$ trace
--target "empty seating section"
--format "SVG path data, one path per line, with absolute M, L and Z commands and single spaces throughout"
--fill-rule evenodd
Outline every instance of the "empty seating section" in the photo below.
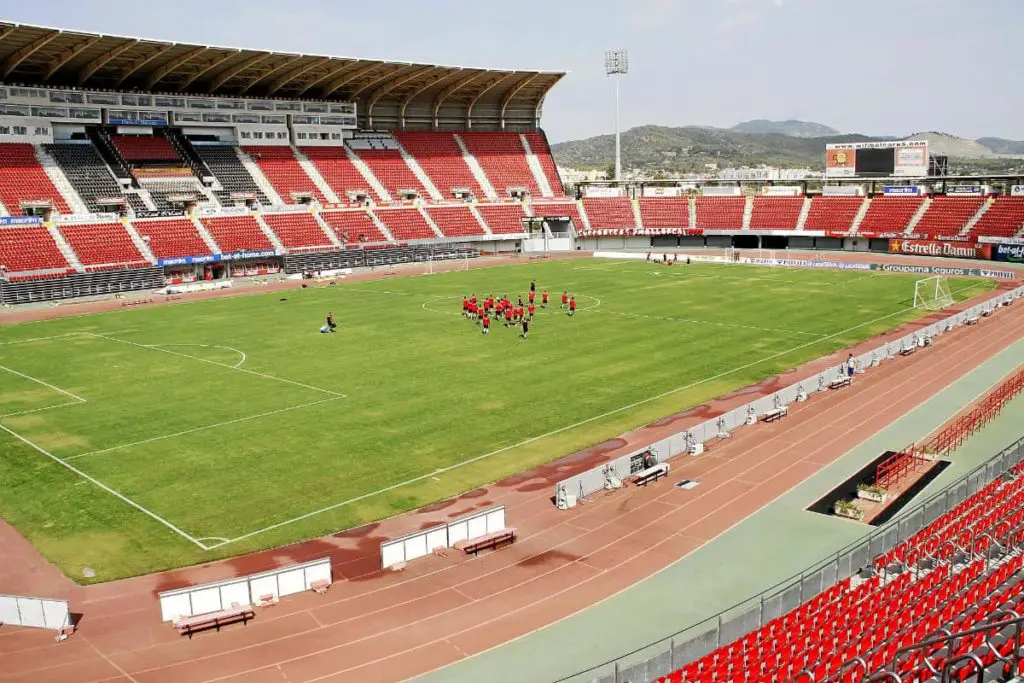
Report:
M 43 227 L 8 227 L 0 229 L 0 264 L 10 273 L 16 273 L 20 271 L 34 271 L 60 269 L 67 269 L 69 265 L 50 233 Z
M 1012 237 L 1018 234 L 1024 227 L 1024 197 L 998 197 L 991 204 L 969 233 L 973 236 L 991 236 Z
M 401 201 L 407 192 L 413 191 L 426 201 L 430 201 L 430 195 L 420 182 L 402 156 L 401 151 L 396 149 L 362 149 L 357 152 L 359 157 L 369 168 L 395 201 Z
M 231 198 L 232 193 L 253 195 L 260 203 L 265 205 L 270 203 L 264 192 L 260 189 L 239 158 L 234 148 L 229 146 L 211 146 L 194 144 L 193 149 L 225 189 L 214 192 L 218 199 L 224 206 L 229 206 L 235 203 Z
M 974 216 L 984 203 L 984 199 L 980 197 L 952 197 L 940 196 L 933 199 L 921 219 L 914 228 L 914 233 L 931 236 L 954 236 L 959 234 L 969 220 Z
M 795 230 L 804 204 L 804 197 L 762 197 L 754 197 L 750 223 L 750 228 L 756 230 Z
M 479 201 L 486 199 L 486 194 L 473 174 L 453 134 L 441 132 L 409 132 L 394 134 L 407 152 L 413 156 L 446 201 L 453 199 L 453 189 L 469 189 Z
M 308 147 L 301 150 L 309 158 L 326 181 L 342 201 L 349 201 L 349 192 L 363 193 L 375 201 L 383 201 L 383 197 L 379 197 L 348 156 L 344 148 L 340 147 Z
M 36 157 L 34 147 L 30 144 L 0 144 L 0 199 L 10 215 L 23 215 L 21 201 L 50 201 L 54 209 L 61 213 L 69 213 L 69 208 L 63 197 L 46 174 Z
M 467 206 L 449 206 L 447 207 L 432 207 L 426 210 L 428 214 L 437 226 L 446 237 L 460 237 L 485 235 L 484 231 L 479 222 Z
M 582 199 L 584 209 L 589 219 L 591 230 L 634 230 L 636 226 L 631 199 L 624 197 L 609 197 L 607 198 L 586 198 Z
M 74 189 L 86 204 L 91 212 L 97 213 L 115 211 L 121 208 L 97 204 L 96 199 L 122 198 L 127 201 L 111 171 L 91 143 L 80 144 L 66 143 L 45 145 L 44 149 L 53 157 Z
M 110 135 L 110 139 L 123 159 L 130 165 L 143 162 L 174 162 L 183 163 L 177 152 L 168 140 L 162 136 L 154 135 Z
M 320 202 L 324 202 L 324 198 L 312 180 L 302 167 L 289 146 L 253 146 L 243 148 L 255 162 L 279 195 L 286 204 L 298 203 L 295 195 L 309 195 Z
M 377 216 L 395 238 L 399 240 L 436 239 L 437 236 L 417 208 L 405 208 L 381 209 L 376 212 Z
M 577 231 L 582 231 L 587 228 L 583 221 L 576 201 L 562 201 L 560 202 L 532 202 L 532 210 L 534 215 L 540 217 L 569 217 Z
M 477 205 L 477 209 L 493 234 L 521 234 L 525 232 L 521 221 L 526 215 L 521 203 L 509 204 Z
M 278 237 L 283 245 L 289 249 L 328 249 L 334 246 L 311 213 L 266 213 L 261 216 Z
M 865 200 L 863 197 L 827 197 L 819 196 L 812 199 L 809 211 L 805 222 L 804 229 L 814 231 L 837 231 L 848 232 L 851 228 L 856 216 Z
M 106 266 L 135 267 L 152 265 L 145 260 L 123 225 L 119 222 L 109 223 L 69 225 L 59 225 L 60 232 L 73 249 L 81 263 L 86 266 Z
M 133 221 L 133 225 L 138 233 L 146 240 L 150 249 L 155 257 L 159 259 L 205 255 L 210 254 L 211 250 L 199 233 L 191 220 L 184 218 L 174 219 L 149 219 Z
M 544 135 L 540 133 L 526 133 L 525 136 L 532 152 L 538 159 L 553 193 L 557 196 L 564 195 L 564 190 L 551 152 Z
M 745 197 L 715 197 L 701 196 L 696 199 L 696 212 L 697 228 L 717 230 L 736 230 L 742 228 L 746 201 Z
M 542 196 L 526 157 L 525 150 L 518 133 L 492 133 L 468 132 L 459 134 L 469 151 L 476 159 L 489 179 L 500 198 L 505 199 L 510 196 L 508 190 L 514 188 L 526 189 L 535 197 Z
M 858 229 L 860 233 L 870 232 L 883 233 L 903 233 L 924 200 L 919 197 L 882 197 L 874 197 Z
M 183 204 L 177 199 L 184 198 L 199 202 L 206 202 L 207 198 L 197 180 L 194 178 L 188 181 L 173 181 L 163 180 L 145 183 L 144 187 L 149 193 L 158 210 L 183 210 Z
M 685 197 L 648 197 L 639 199 L 639 205 L 644 228 L 658 229 L 673 228 L 681 228 L 685 229 L 690 227 L 689 199 Z
M 325 212 L 321 213 L 321 217 L 335 233 L 339 240 L 346 244 L 387 242 L 386 238 L 366 210 L 356 210 Z
M 939 635 L 944 628 L 947 636 L 972 629 L 997 612 L 1012 609 L 1019 613 L 1024 604 L 1024 554 L 1007 541 L 1024 520 L 1024 477 L 1017 476 L 1009 481 L 999 477 L 873 562 L 878 569 L 896 569 L 864 579 L 844 579 L 793 610 L 763 624 L 758 629 L 657 680 L 661 683 L 737 681 L 769 682 L 798 680 L 819 683 L 829 677 L 837 683 L 865 680 L 884 667 L 894 668 L 904 682 L 934 680 L 929 665 L 939 670 L 959 656 L 974 651 L 984 666 L 1002 668 L 991 648 L 983 646 L 982 637 L 957 639 L 951 652 L 946 641 L 896 656 L 897 651 Z M 975 665 L 964 660 L 954 667 L 952 680 L 981 679 Z M 985 558 L 984 550 L 993 538 L 1011 553 L 1003 557 Z M 1016 645 L 1005 633 L 994 637 L 991 644 L 1004 655 Z M 862 658 L 868 670 L 843 665 L 856 657 Z M 977 554 L 960 554 L 958 547 L 975 549 Z M 1024 465 L 1016 465 L 1014 474 L 1021 475 Z
M 249 215 L 201 218 L 202 222 L 219 246 L 222 253 L 227 253 L 243 251 L 273 250 L 273 246 L 253 217 Z

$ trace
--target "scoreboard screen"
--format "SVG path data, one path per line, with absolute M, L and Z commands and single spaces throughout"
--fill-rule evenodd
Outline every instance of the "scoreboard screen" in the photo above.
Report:
M 905 140 L 903 141 L 888 141 L 849 143 L 833 143 L 826 145 L 825 175 L 830 178 L 887 177 L 923 178 L 928 176 L 928 159 L 927 140 Z
M 895 154 L 893 148 L 883 148 L 879 149 L 862 149 L 857 151 L 855 166 L 855 175 L 869 177 L 892 177 L 895 172 Z

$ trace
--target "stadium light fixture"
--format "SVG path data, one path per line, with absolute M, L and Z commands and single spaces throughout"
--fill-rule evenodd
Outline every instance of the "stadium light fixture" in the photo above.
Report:
M 617 50 L 606 50 L 605 55 L 605 67 L 607 76 L 614 78 L 615 82 L 615 104 L 616 108 L 615 121 L 615 181 L 621 181 L 621 152 L 620 129 L 619 84 L 620 77 L 628 73 L 628 54 L 626 50 L 619 49 Z

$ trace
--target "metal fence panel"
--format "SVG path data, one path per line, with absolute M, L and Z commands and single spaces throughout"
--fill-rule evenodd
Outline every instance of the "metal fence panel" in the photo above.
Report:
M 820 571 L 822 579 L 822 590 L 829 588 L 838 582 L 838 563 L 834 560 L 822 566 Z
M 647 676 L 647 670 L 646 663 L 641 663 L 625 668 L 620 668 L 616 683 L 649 683 L 653 679 Z
M 782 601 L 782 609 L 784 613 L 796 608 L 802 603 L 801 596 L 801 583 L 797 582 L 787 587 L 782 593 L 781 597 Z
M 719 632 L 716 623 L 687 641 L 677 645 L 675 649 L 675 661 L 677 666 L 694 661 L 714 651 L 719 645 Z
M 666 649 L 664 653 L 656 655 L 647 661 L 646 672 L 646 677 L 643 683 L 648 683 L 660 677 L 671 673 L 673 666 L 672 654 L 671 650 Z
M 801 585 L 801 601 L 806 602 L 822 591 L 822 574 L 818 571 L 813 571 L 804 576 Z
M 760 603 L 758 602 L 739 613 L 728 617 L 723 617 L 720 625 L 722 642 L 724 643 L 731 642 L 755 630 L 761 625 L 760 610 Z

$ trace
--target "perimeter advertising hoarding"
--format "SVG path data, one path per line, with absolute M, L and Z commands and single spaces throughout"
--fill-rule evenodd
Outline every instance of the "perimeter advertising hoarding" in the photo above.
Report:
M 826 169 L 825 173 L 826 177 L 854 177 L 856 166 L 856 149 L 852 144 L 846 145 L 835 144 L 826 146 L 826 160 L 825 165 Z
M 1013 185 L 1011 188 L 1011 196 L 1024 196 L 1024 185 Z
M 1018 263 L 1024 263 L 1024 245 L 1020 244 L 996 244 L 991 246 L 992 252 L 992 258 L 994 261 Z
M 970 244 L 959 242 L 924 240 L 914 240 L 892 239 L 889 243 L 889 252 L 893 254 L 975 259 L 990 260 L 991 256 L 991 245 L 978 243 Z
M 37 216 L 4 216 L 0 218 L 0 226 L 34 226 L 42 224 L 42 219 Z

